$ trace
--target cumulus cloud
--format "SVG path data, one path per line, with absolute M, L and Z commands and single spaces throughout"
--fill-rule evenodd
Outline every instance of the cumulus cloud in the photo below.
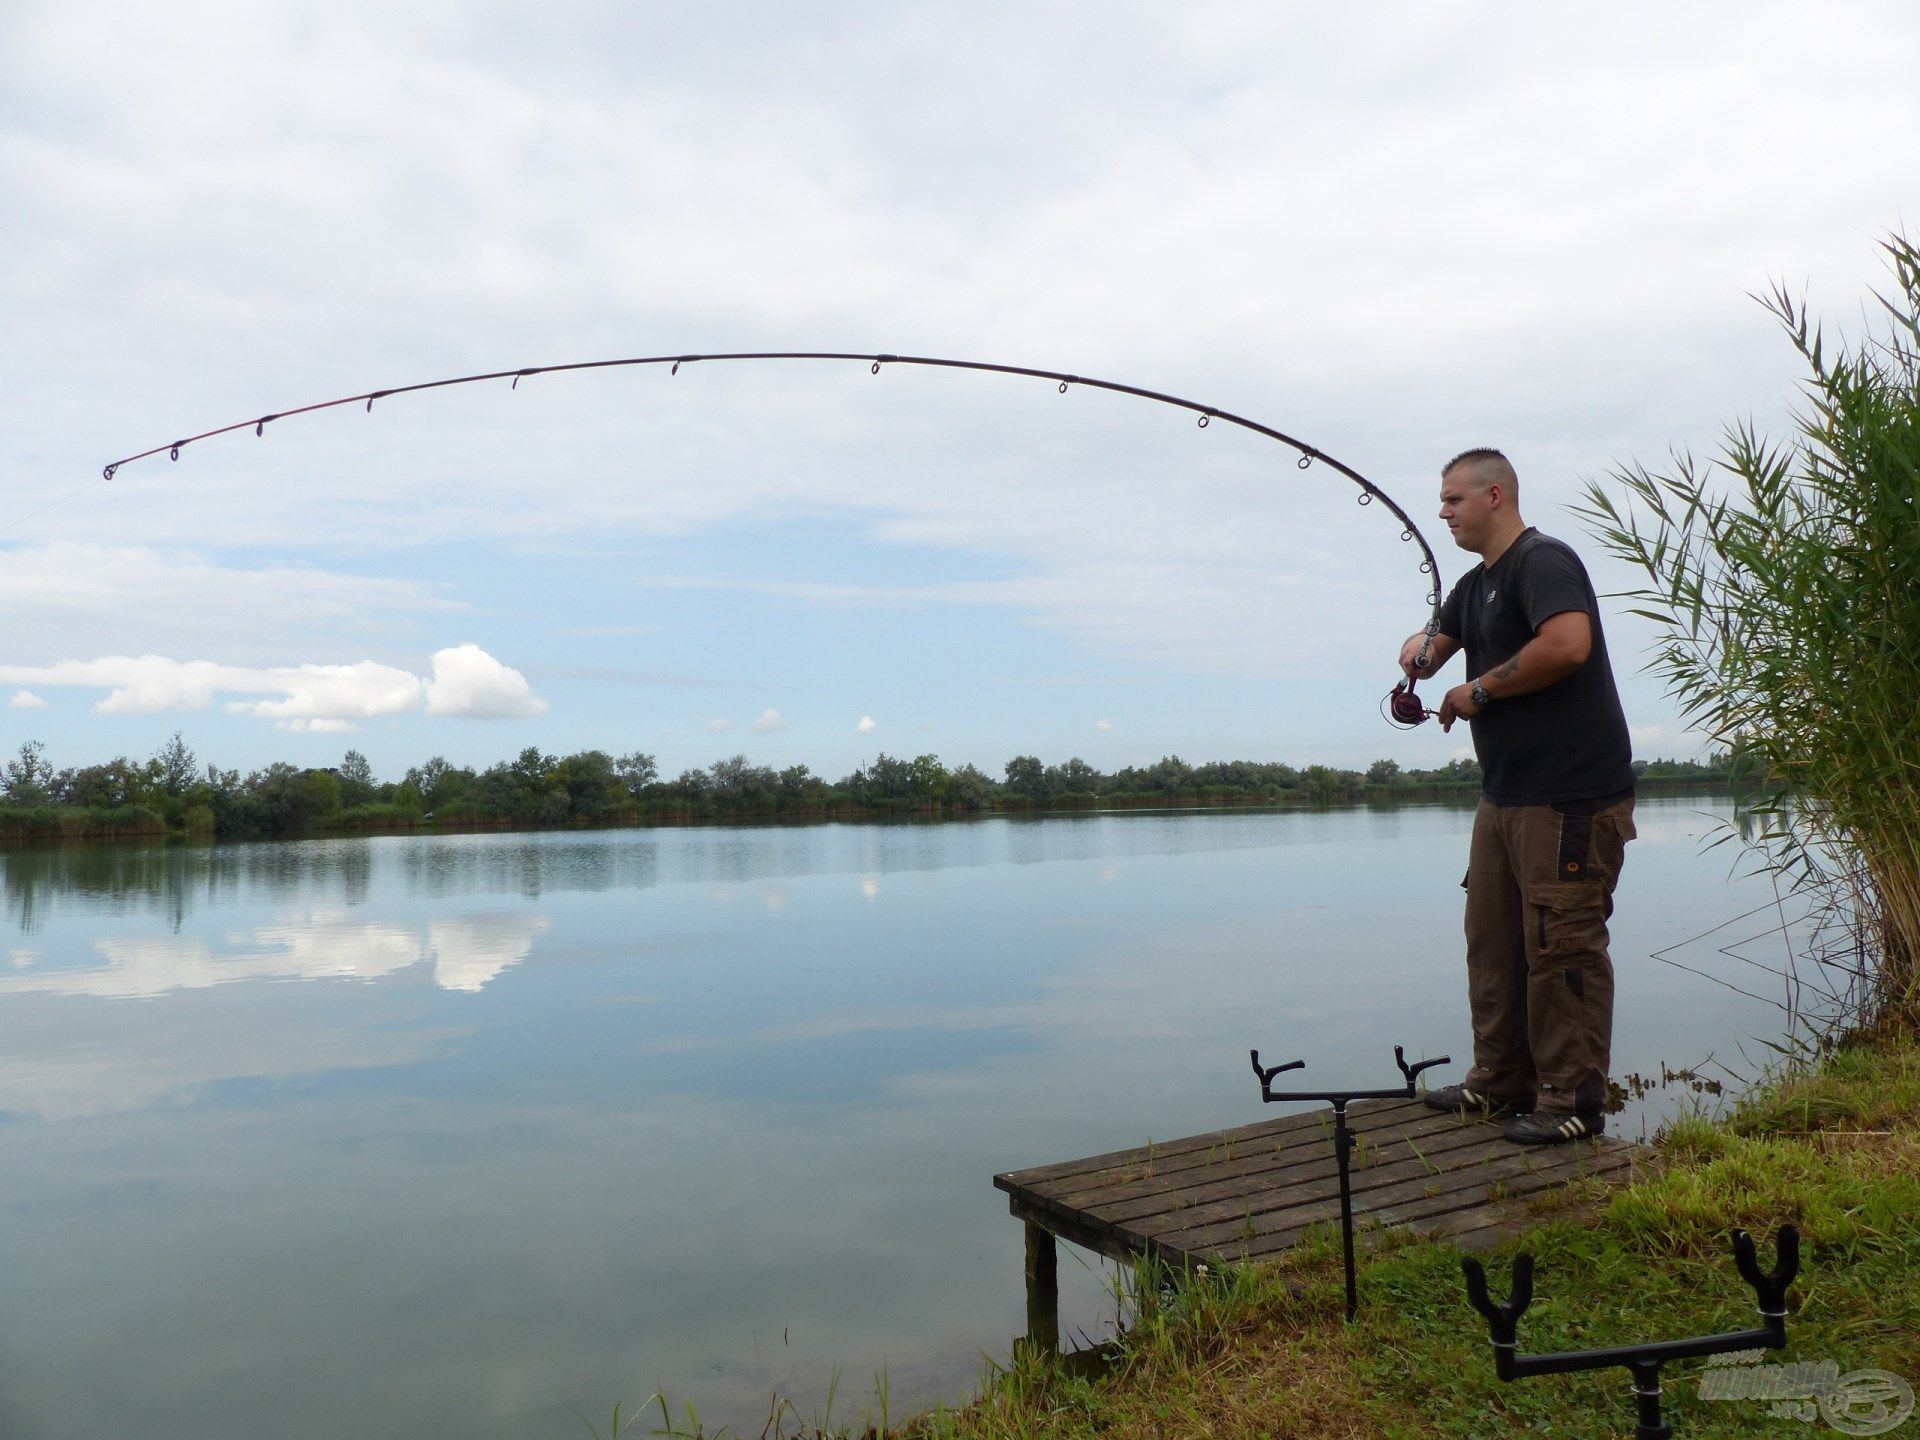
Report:
M 427 712 L 432 715 L 468 718 L 523 718 L 546 712 L 548 702 L 534 694 L 523 673 L 505 665 L 476 645 L 467 644 L 438 651 L 432 657 L 433 679 L 426 684 Z
M 404 713 L 419 708 L 423 681 L 411 672 L 371 661 L 348 666 L 303 666 L 279 678 L 287 689 L 283 699 L 230 702 L 224 707 L 231 713 L 249 714 L 285 722 L 306 722 L 302 728 L 325 728 L 313 722 L 372 718 Z
M 872 716 L 863 716 L 855 727 L 856 733 L 863 735 L 868 735 L 874 733 L 878 727 Z
M 10 708 L 21 709 L 31 709 L 46 708 L 49 702 L 30 691 L 23 689 L 16 692 L 9 702 Z
M 1109 720 L 1103 718 L 1096 721 L 1093 728 L 1098 732 L 1105 733 L 1111 732 L 1114 728 L 1112 724 Z
M 731 729 L 731 721 L 722 717 L 716 717 L 708 722 L 706 728 L 709 733 L 721 733 Z
M 785 728 L 785 724 L 778 709 L 769 707 L 751 724 L 750 729 L 754 734 L 768 734 Z
M 242 667 L 201 660 L 181 661 L 159 655 L 113 656 L 41 666 L 0 666 L 0 682 L 107 690 L 95 709 L 104 714 L 134 715 L 207 708 L 218 694 L 253 696 L 224 702 L 226 711 L 271 720 L 286 731 L 335 732 L 358 728 L 353 722 L 412 713 L 424 705 L 429 715 L 478 717 L 523 716 L 544 713 L 548 702 L 533 694 L 524 676 L 473 645 L 437 651 L 430 680 L 400 668 L 367 660 L 355 664 Z

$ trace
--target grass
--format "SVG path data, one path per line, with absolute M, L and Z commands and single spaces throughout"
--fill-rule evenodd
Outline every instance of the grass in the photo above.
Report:
M 895 1437 L 900 1440 L 1109 1440 L 1397 1437 L 1587 1436 L 1631 1433 L 1632 1408 L 1626 1372 L 1609 1370 L 1502 1383 L 1494 1375 L 1484 1323 L 1466 1304 L 1457 1250 L 1446 1244 L 1389 1233 L 1361 1251 L 1359 1317 L 1345 1324 L 1338 1230 L 1324 1226 L 1279 1263 L 1190 1276 L 1173 1285 L 1143 1266 L 1129 1280 L 1130 1325 L 1096 1365 L 1023 1351 L 988 1373 L 979 1401 L 890 1423 L 879 1409 L 848 1422 L 802 1416 L 776 1403 L 765 1434 L 786 1437 Z M 1876 1367 L 1920 1383 L 1920 1047 L 1908 1038 L 1841 1046 L 1818 1063 L 1785 1071 L 1720 1115 L 1691 1114 L 1661 1136 L 1662 1164 L 1627 1189 L 1588 1181 L 1535 1199 L 1529 1233 L 1482 1253 L 1495 1294 L 1504 1296 L 1518 1249 L 1536 1257 L 1535 1297 L 1519 1328 L 1523 1352 L 1584 1348 L 1747 1328 L 1755 1323 L 1752 1294 L 1732 1263 L 1731 1229 L 1749 1228 L 1768 1268 L 1778 1227 L 1789 1220 L 1802 1229 L 1802 1269 L 1790 1292 L 1789 1349 L 1768 1361 L 1835 1361 L 1841 1373 Z M 1668 1417 L 1682 1437 L 1777 1437 L 1784 1422 L 1764 1401 L 1704 1401 L 1697 1382 L 1707 1362 L 1670 1363 L 1664 1373 Z M 646 1433 L 690 1439 L 703 1433 L 692 1414 Z

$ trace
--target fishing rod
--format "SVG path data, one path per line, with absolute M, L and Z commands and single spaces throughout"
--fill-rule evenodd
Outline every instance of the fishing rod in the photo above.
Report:
M 889 364 L 982 372 L 1055 381 L 1062 395 L 1074 387 L 1096 389 L 1156 402 L 1197 414 L 1200 429 L 1217 419 L 1286 445 L 1298 454 L 1297 468 L 1305 471 L 1319 461 L 1350 480 L 1362 490 L 1357 502 L 1365 507 L 1378 499 L 1402 524 L 1401 541 L 1416 543 L 1424 556 L 1418 569 L 1433 580 L 1427 599 L 1431 611 L 1417 668 L 1427 665 L 1438 626 L 1442 591 L 1436 556 L 1410 516 L 1380 487 L 1324 451 L 1275 428 L 1218 407 L 1142 387 L 1048 369 L 927 356 L 806 351 L 764 351 L 650 356 L 579 362 L 484 372 L 369 391 L 262 415 L 168 442 L 105 464 L 101 477 L 110 482 L 122 467 L 164 453 L 175 462 L 191 444 L 252 427 L 257 438 L 264 435 L 266 425 L 296 416 L 361 403 L 370 414 L 375 401 L 425 391 L 504 380 L 515 390 L 522 379 L 537 376 L 617 368 L 666 365 L 676 375 L 683 364 L 778 360 L 860 361 L 868 363 L 874 376 Z M 1430 714 L 1413 693 L 1413 680 L 1404 679 L 1384 702 L 1394 722 L 1406 726 L 1418 724 Z

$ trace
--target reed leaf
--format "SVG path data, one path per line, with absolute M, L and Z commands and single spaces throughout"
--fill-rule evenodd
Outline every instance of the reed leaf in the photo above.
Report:
M 1817 928 L 1828 951 L 1857 950 L 1861 982 L 1835 1024 L 1885 1023 L 1920 1029 L 1920 347 L 1920 248 L 1896 233 L 1882 245 L 1894 283 L 1875 293 L 1884 327 L 1849 343 L 1826 334 L 1803 299 L 1779 284 L 1755 298 L 1776 320 L 1805 368 L 1793 435 L 1772 440 L 1748 420 L 1729 425 L 1711 461 L 1677 449 L 1660 472 L 1634 463 L 1587 487 L 1577 512 L 1601 546 L 1645 578 L 1622 597 L 1658 631 L 1652 663 L 1690 724 L 1735 758 L 1755 783 L 1736 820 L 1742 839 L 1773 869 L 1843 924 Z

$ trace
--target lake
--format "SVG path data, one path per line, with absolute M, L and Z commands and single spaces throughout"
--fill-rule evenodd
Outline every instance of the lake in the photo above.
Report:
M 1394 1084 L 1393 1050 L 1454 1057 L 1430 1081 L 1458 1080 L 1471 1059 L 1459 922 L 1470 808 L 1427 805 L 1326 811 L 1125 813 L 929 824 L 623 830 L 13 850 L 1 856 L 8 921 L 0 994 L 0 1437 L 140 1435 L 151 1440 L 457 1435 L 469 1440 L 571 1436 L 656 1392 L 757 1436 L 775 1390 L 814 1413 L 838 1370 L 837 1415 L 852 1419 L 885 1371 L 894 1410 L 965 1395 L 1023 1326 L 1022 1233 L 989 1179 L 996 1172 L 1263 1118 L 1246 1052 L 1309 1063 L 1290 1083 Z M 1733 847 L 1701 852 L 1726 801 L 1643 798 L 1615 914 L 1616 1077 L 1715 1059 L 1748 1075 L 1782 1027 L 1778 981 L 1716 948 L 1768 928 L 1765 913 L 1696 939 L 1773 899 L 1767 880 L 1729 877 Z M 1101 1269 L 1062 1249 L 1063 1327 L 1098 1340 L 1113 1320 Z M 1683 1101 L 1654 1093 L 1611 1122 L 1636 1137 Z M 1749 998 L 1654 957 L 1671 957 L 1757 992 Z

